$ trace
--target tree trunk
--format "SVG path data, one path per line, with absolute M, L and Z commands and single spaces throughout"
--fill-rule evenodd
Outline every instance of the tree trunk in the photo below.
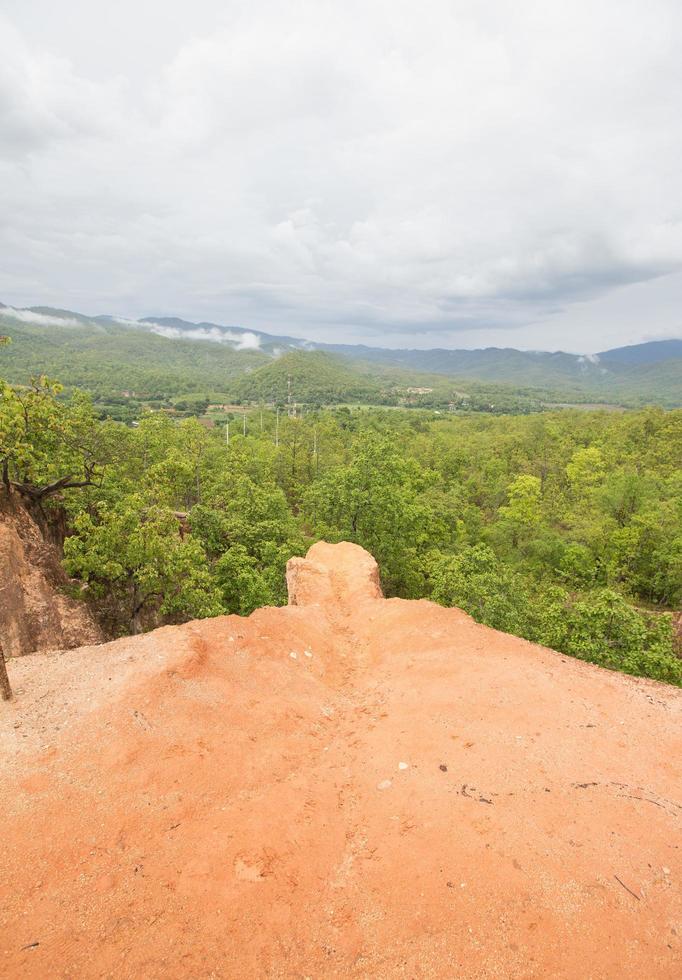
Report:
M 1 642 L 0 644 L 0 689 L 3 700 L 8 701 L 12 698 L 12 692 Z
M 131 635 L 138 635 L 140 632 L 140 614 L 143 604 L 138 601 L 139 598 L 137 585 L 134 581 L 132 584 L 132 596 L 131 613 L 129 627 Z

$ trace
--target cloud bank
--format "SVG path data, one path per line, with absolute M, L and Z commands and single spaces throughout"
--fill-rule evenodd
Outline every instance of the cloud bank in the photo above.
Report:
M 44 314 L 27 310 L 14 308 L 10 306 L 0 306 L 0 317 L 6 317 L 20 322 L 31 323 L 46 326 L 58 326 L 76 327 L 81 325 L 78 320 L 72 317 Z
M 217 327 L 206 328 L 200 327 L 183 329 L 147 321 L 145 325 L 154 333 L 169 338 L 181 338 L 195 340 L 204 340 L 222 343 L 229 343 L 236 350 L 256 350 L 260 348 L 260 337 L 253 332 L 247 331 L 240 333 Z
M 132 318 L 165 311 L 316 339 L 470 346 L 493 343 L 600 350 L 618 333 L 616 320 L 596 328 L 584 309 L 634 285 L 670 281 L 682 266 L 682 7 L 673 0 L 624 5 L 621 0 L 551 4 L 537 0 L 434 0 L 425 7 L 399 0 L 224 3 L 200 0 L 190 12 L 177 0 L 141 5 L 122 0 L 103 27 L 85 0 L 66 0 L 61 4 L 11 0 L 0 23 L 3 57 L 0 61 L 0 297 L 17 304 L 47 302 L 92 309 L 124 309 Z M 629 325 L 630 341 L 658 329 L 650 322 Z

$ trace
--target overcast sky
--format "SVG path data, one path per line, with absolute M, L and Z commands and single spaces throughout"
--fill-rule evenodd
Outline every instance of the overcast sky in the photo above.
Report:
M 172 314 L 318 339 L 402 346 L 510 346 L 591 352 L 624 343 L 682 335 L 682 4 L 677 0 L 359 0 L 280 2 L 213 0 L 122 0 L 109 4 L 81 0 L 1 0 L 0 26 L 0 300 L 15 306 L 46 304 L 133 317 Z

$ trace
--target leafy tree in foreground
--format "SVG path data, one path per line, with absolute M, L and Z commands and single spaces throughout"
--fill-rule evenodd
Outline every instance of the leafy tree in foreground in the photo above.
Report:
M 257 608 L 274 603 L 272 591 L 264 574 L 258 569 L 256 559 L 249 554 L 243 545 L 236 544 L 223 553 L 214 566 L 214 576 L 220 592 L 222 604 L 225 611 L 247 616 Z
M 671 617 L 646 615 L 633 608 L 616 591 L 605 589 L 589 595 L 574 597 L 557 586 L 542 586 L 506 566 L 487 546 L 474 546 L 452 557 L 441 556 L 432 565 L 432 599 L 444 605 L 461 607 L 481 623 L 517 635 L 602 666 L 638 675 L 644 675 L 671 683 L 682 684 L 682 661 L 673 654 Z
M 102 507 L 95 516 L 83 512 L 75 521 L 74 534 L 64 542 L 65 565 L 69 573 L 91 583 L 99 596 L 107 592 L 119 602 L 127 617 L 130 633 L 140 632 L 143 611 L 153 609 L 166 616 L 192 618 L 216 615 L 222 611 L 218 590 L 207 568 L 206 556 L 200 544 L 189 535 L 182 537 L 177 517 L 167 508 L 150 504 L 138 495 L 123 499 L 115 508 Z
M 413 461 L 402 459 L 393 444 L 369 434 L 363 434 L 358 443 L 356 454 L 349 465 L 331 470 L 311 486 L 304 503 L 304 515 L 318 537 L 356 542 L 371 552 L 379 563 L 385 588 L 391 593 L 413 598 L 425 587 L 416 556 L 441 540 L 447 534 L 443 522 L 427 500 L 428 476 Z
M 305 552 L 305 543 L 289 508 L 285 495 L 265 471 L 255 480 L 248 472 L 254 461 L 234 451 L 228 462 L 228 467 L 214 474 L 206 483 L 201 504 L 194 506 L 188 517 L 193 536 L 201 543 L 208 557 L 220 591 L 225 611 L 246 613 L 261 605 L 276 605 L 286 603 L 285 566 L 289 557 Z
M 38 503 L 64 490 L 96 485 L 101 479 L 104 467 L 109 456 L 110 428 L 97 422 L 89 396 L 77 392 L 68 404 L 57 400 L 62 386 L 44 377 L 33 380 L 28 388 L 14 388 L 0 380 L 0 464 L 3 484 L 8 492 L 15 490 L 27 498 Z
M 643 675 L 682 685 L 682 660 L 671 654 L 672 640 L 672 624 L 670 616 L 649 617 L 637 611 L 613 590 L 603 590 L 595 594 L 568 604 L 565 610 L 565 635 L 559 648 L 565 652 L 605 667 L 639 675 Z
M 453 556 L 442 556 L 434 562 L 431 572 L 433 600 L 447 606 L 459 606 L 469 613 L 478 621 L 497 629 L 526 636 L 530 629 L 528 613 L 531 602 L 531 594 L 524 578 L 500 561 L 491 548 L 484 545 L 475 545 Z

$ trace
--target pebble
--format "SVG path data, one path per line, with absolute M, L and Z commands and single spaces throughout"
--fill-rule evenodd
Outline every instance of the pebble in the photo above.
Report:
M 389 779 L 386 779 L 377 784 L 377 790 L 384 790 L 390 788 L 393 782 Z
M 398 765 L 399 770 L 405 770 L 409 768 L 409 767 L 408 763 L 404 762 L 399 762 Z
M 293 651 L 288 655 L 293 659 L 297 659 L 297 653 Z

